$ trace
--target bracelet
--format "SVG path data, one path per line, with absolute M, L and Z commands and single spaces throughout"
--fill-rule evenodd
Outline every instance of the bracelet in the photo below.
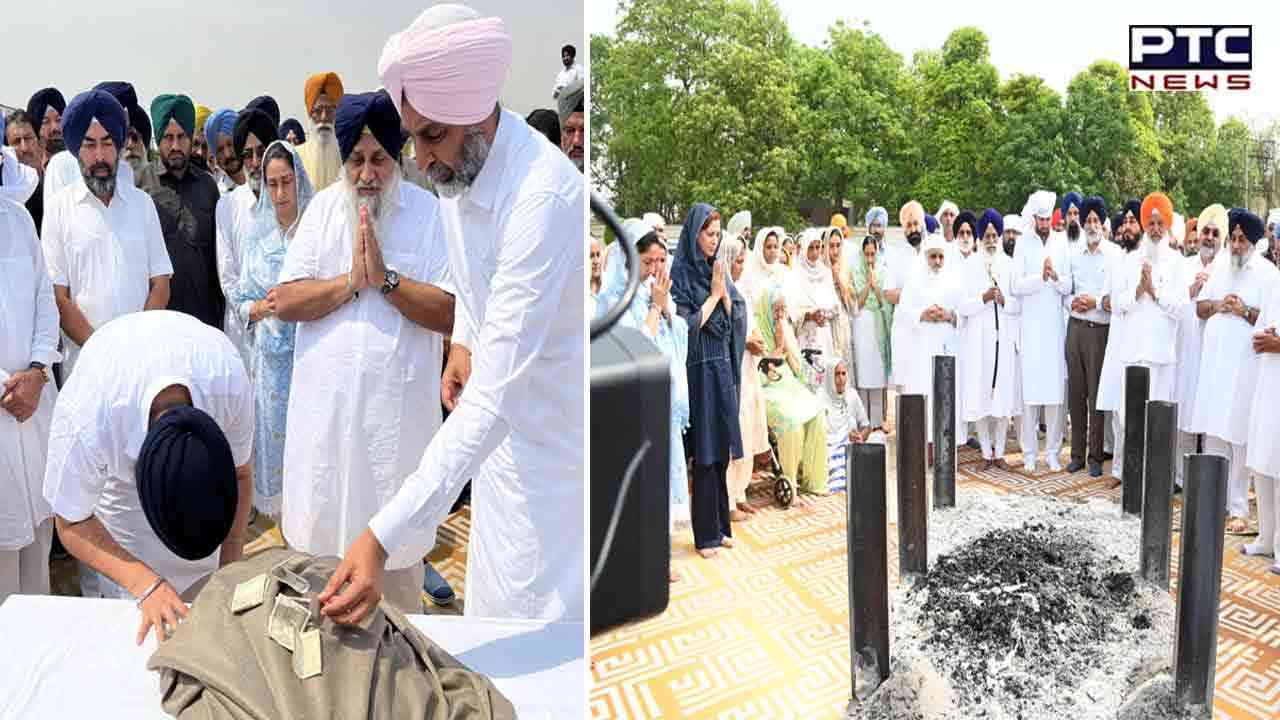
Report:
M 158 577 L 138 598 L 135 605 L 139 609 L 149 596 L 155 592 L 166 580 L 162 577 Z

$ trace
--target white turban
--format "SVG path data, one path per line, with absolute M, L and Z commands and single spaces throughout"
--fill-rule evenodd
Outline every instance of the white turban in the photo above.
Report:
M 945 212 L 949 210 L 959 215 L 959 209 L 951 200 L 944 200 L 940 206 L 936 216 L 939 220 Z
M 730 218 L 725 229 L 726 236 L 733 237 L 738 237 L 743 230 L 750 227 L 752 219 L 750 211 L 744 210 L 737 213 Z
M 1022 213 L 1024 217 L 1051 218 L 1056 206 L 1056 192 L 1041 190 L 1034 192 L 1030 195 Z
M 1274 208 L 1269 211 L 1266 222 L 1266 226 L 1276 225 L 1280 225 L 1280 208 Z
M 1011 214 L 1003 216 L 1003 226 L 1005 231 L 1013 230 L 1021 234 L 1023 231 L 1022 218 L 1018 215 Z
M 451 125 L 473 125 L 485 119 L 493 111 L 506 77 L 512 54 L 512 43 L 501 18 L 480 16 L 475 10 L 458 4 L 440 4 L 427 9 L 405 30 L 392 36 L 385 45 L 378 66 L 378 75 L 402 117 L 401 99 L 406 98 L 415 110 L 434 121 Z
M 920 252 L 922 256 L 933 250 L 937 250 L 946 254 L 948 250 L 948 245 L 944 237 L 941 233 L 927 234 L 922 244 Z
M 652 227 L 646 224 L 643 220 L 635 218 L 629 218 L 623 222 L 622 227 L 623 231 L 629 236 L 632 242 L 637 241 L 645 235 L 652 232 Z
M 642 220 L 653 229 L 657 229 L 660 227 L 665 231 L 666 222 L 662 216 L 653 212 L 649 212 L 642 215 Z
M 1172 225 L 1169 230 L 1180 246 L 1183 242 L 1186 234 L 1186 219 L 1180 214 L 1176 212 L 1173 215 Z

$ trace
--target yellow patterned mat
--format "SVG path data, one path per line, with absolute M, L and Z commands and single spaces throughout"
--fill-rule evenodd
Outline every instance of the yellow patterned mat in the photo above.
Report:
M 748 497 L 760 513 L 733 528 L 736 546 L 707 561 L 695 555 L 689 530 L 673 536 L 673 566 L 682 578 L 671 586 L 671 605 L 663 615 L 598 635 L 591 640 L 591 719 L 690 718 L 830 718 L 842 715 L 850 694 L 844 494 L 818 500 L 806 508 L 779 509 L 764 487 L 753 487 Z M 1243 557 L 1238 548 L 1247 538 L 1227 536 L 1225 544 L 1214 717 L 1232 720 L 1280 718 L 1280 577 L 1268 573 L 1268 559 Z M 979 454 L 966 449 L 960 453 L 959 483 L 968 487 L 1070 498 L 1107 497 L 1118 503 L 1119 491 L 1107 489 L 1107 478 L 1093 479 L 1086 472 L 1025 474 L 1016 451 L 1005 457 L 1016 471 L 982 471 Z M 896 526 L 889 531 L 890 583 L 896 583 Z M 1178 524 L 1175 519 L 1174 571 L 1176 588 Z

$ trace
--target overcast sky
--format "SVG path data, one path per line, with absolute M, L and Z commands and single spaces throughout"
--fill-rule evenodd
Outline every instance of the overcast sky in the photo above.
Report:
M 194 2 L 187 0 L 6 0 L 0 15 L 0 45 L 5 63 L 0 75 L 0 104 L 23 107 L 35 89 L 57 86 L 67 99 L 103 80 L 132 81 L 146 110 L 155 95 L 178 91 L 211 108 L 241 108 L 256 95 L 269 94 L 279 102 L 283 118 L 296 117 L 306 125 L 302 85 L 311 73 L 337 71 L 349 92 L 368 92 L 380 87 L 375 68 L 385 41 L 435 2 L 427 0 L 229 0 Z M 502 96 L 503 104 L 523 114 L 537 107 L 552 107 L 551 94 L 563 43 L 583 47 L 584 14 L 582 0 L 466 0 L 480 14 L 502 16 L 513 39 L 513 61 Z
M 909 62 L 916 49 L 940 48 L 951 31 L 966 24 L 980 27 L 989 37 L 992 61 L 1004 79 L 1017 72 L 1038 75 L 1063 95 L 1071 78 L 1097 59 L 1112 59 L 1127 68 L 1128 25 L 1199 24 L 1253 24 L 1252 90 L 1245 92 L 1207 92 L 1207 97 L 1220 121 L 1233 114 L 1251 117 L 1258 122 L 1280 116 L 1280 42 L 1280 10 L 1265 10 L 1272 4 L 1240 1 L 1190 2 L 1139 0 L 1081 0 L 1069 3 L 1018 3 L 971 0 L 930 3 L 913 1 L 879 2 L 812 2 L 805 0 L 778 0 L 794 39 L 813 46 L 822 44 L 836 18 L 858 25 L 863 19 Z M 612 34 L 616 25 L 618 3 L 614 0 L 590 0 L 588 32 Z

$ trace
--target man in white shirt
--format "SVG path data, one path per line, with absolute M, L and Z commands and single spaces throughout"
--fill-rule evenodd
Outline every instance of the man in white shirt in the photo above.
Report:
M 1204 452 L 1224 456 L 1229 460 L 1227 533 L 1239 534 L 1248 530 L 1248 476 L 1245 470 L 1250 413 L 1257 380 L 1257 356 L 1252 347 L 1255 326 L 1262 308 L 1268 304 L 1280 273 L 1256 247 L 1264 235 L 1262 219 L 1247 210 L 1233 209 L 1228 216 L 1230 257 L 1227 265 L 1212 273 L 1197 299 L 1197 314 L 1206 321 L 1196 394 L 1197 399 L 1192 426 L 1193 431 L 1205 434 Z
M 552 99 L 558 100 L 564 88 L 569 87 L 575 84 L 581 85 L 583 81 L 583 75 L 582 66 L 576 62 L 576 49 L 572 44 L 567 44 L 562 47 L 561 54 L 563 69 L 558 72 L 553 89 Z
M 68 106 L 62 122 L 68 151 L 77 161 L 83 176 L 50 199 L 45 208 L 42 242 L 60 316 L 67 356 L 62 367 L 64 380 L 72 374 L 80 349 L 98 326 L 127 313 L 165 308 L 169 299 L 169 279 L 173 272 L 156 209 L 151 197 L 117 175 L 117 167 L 127 122 L 124 108 L 109 94 L 98 89 L 78 95 Z
M 1101 306 L 1110 283 L 1109 278 L 1115 255 L 1120 252 L 1112 243 L 1104 242 L 1103 222 L 1108 214 L 1101 196 L 1092 196 L 1085 201 L 1071 204 L 1068 213 L 1068 241 L 1072 223 L 1079 225 L 1079 205 L 1083 204 L 1084 226 L 1084 242 L 1077 241 L 1070 246 L 1070 265 L 1072 292 L 1069 298 L 1070 315 L 1066 340 L 1068 387 L 1068 405 L 1071 423 L 1071 460 L 1067 469 L 1071 474 L 1084 468 L 1087 457 L 1090 477 L 1101 477 L 1103 461 L 1103 414 L 1095 408 L 1108 336 L 1111 314 Z
M 583 177 L 569 161 L 517 115 L 497 105 L 511 55 L 511 40 L 500 18 L 483 16 L 461 5 L 438 5 L 427 10 L 405 31 L 387 41 L 378 71 L 417 147 L 416 158 L 440 194 L 451 276 L 457 290 L 457 312 L 442 399 L 455 408 L 427 449 L 418 468 L 351 547 L 321 596 L 325 615 L 344 622 L 358 621 L 377 602 L 386 555 L 420 532 L 432 537 L 468 478 L 472 478 L 472 521 L 466 587 L 467 615 L 585 620 L 585 526 L 582 509 L 585 492 L 585 293 L 586 252 L 581 237 L 586 208 Z
M 1050 233 L 1056 195 L 1049 191 L 1035 191 L 1029 198 L 1023 214 L 1034 230 L 1018 240 L 1013 261 L 1013 293 L 1021 305 L 1020 346 L 1024 411 L 1022 417 L 1020 439 L 1026 471 L 1035 472 L 1038 461 L 1037 419 L 1039 410 L 1044 411 L 1046 427 L 1046 461 L 1051 472 L 1061 470 L 1059 455 L 1063 437 L 1064 419 L 1062 407 L 1066 381 L 1065 342 L 1065 322 L 1062 298 L 1070 293 L 1071 288 L 1065 236 Z
M 1280 561 L 1276 561 L 1276 549 L 1280 541 L 1280 501 L 1277 484 L 1280 480 L 1280 446 L 1276 442 L 1274 420 L 1276 408 L 1280 403 L 1280 333 L 1276 330 L 1280 320 L 1280 293 L 1272 292 L 1270 299 L 1259 315 L 1252 338 L 1252 349 L 1258 355 L 1257 382 L 1252 401 L 1247 442 L 1246 467 L 1253 475 L 1258 498 L 1259 534 L 1255 541 L 1241 546 L 1241 550 L 1246 554 L 1273 557 L 1269 571 L 1280 576 Z
M 1229 251 L 1221 251 L 1228 226 L 1228 213 L 1221 204 L 1213 204 L 1203 210 L 1196 221 L 1195 235 L 1187 239 L 1188 246 L 1197 249 L 1194 254 L 1182 260 L 1183 272 L 1181 283 L 1187 285 L 1189 302 L 1183 307 L 1178 324 L 1178 378 L 1175 396 L 1178 407 L 1178 422 L 1179 432 L 1177 458 L 1181 458 L 1184 454 L 1197 452 L 1196 435 L 1191 429 L 1193 425 L 1200 363 L 1203 352 L 1203 334 L 1206 321 L 1199 317 L 1197 301 L 1207 282 L 1214 272 L 1229 263 Z M 1175 463 L 1175 481 L 1180 488 L 1183 480 L 1183 463 L 1179 461 Z
M 41 492 L 46 459 L 50 422 L 57 392 L 50 380 L 49 368 L 58 360 L 58 314 L 39 239 L 29 213 L 18 203 L 0 198 L 0 290 L 0 499 L 0 605 L 10 593 L 48 594 L 50 589 L 48 556 L 52 538 L 51 511 Z
M 430 193 L 402 180 L 399 168 L 401 121 L 389 97 L 381 92 L 343 95 L 334 124 L 344 170 L 338 182 L 314 196 L 288 249 L 276 294 L 279 319 L 298 322 L 292 387 L 304 390 L 290 394 L 284 452 L 282 531 L 287 544 L 312 554 L 341 556 L 384 505 L 389 504 L 416 468 L 443 419 L 439 402 L 443 337 L 454 325 L 454 298 L 441 287 L 446 275 L 447 256 L 438 202 Z M 422 612 L 423 558 L 435 544 L 435 529 L 405 532 L 389 554 L 384 591 L 386 600 L 406 614 Z
M 42 493 L 55 514 L 58 533 L 69 553 L 82 563 L 82 595 L 135 600 L 144 616 L 136 639 L 139 645 L 153 625 L 162 640 L 187 612 L 184 600 L 192 597 L 208 574 L 242 556 L 253 488 L 250 464 L 255 411 L 247 375 L 234 347 L 222 332 L 182 313 L 162 310 L 124 316 L 102 326 L 85 348 L 75 373 L 62 389 L 54 410 Z
M 130 120 L 137 115 L 140 110 L 131 112 L 132 108 L 137 108 L 137 96 L 132 84 L 125 82 L 111 81 L 99 83 L 93 89 L 105 92 L 117 100 L 125 113 L 125 124 L 124 139 L 116 147 L 118 158 L 117 166 L 118 184 L 131 186 L 135 185 L 135 173 L 130 164 L 123 160 L 132 124 Z M 77 184 L 81 176 L 81 168 L 69 143 L 65 143 L 66 149 L 50 156 L 46 166 L 42 191 L 46 209 L 54 198 L 63 188 Z
M 922 251 L 926 264 L 918 268 L 903 290 L 899 310 L 905 317 L 911 329 L 910 342 L 911 351 L 915 357 L 911 365 L 910 374 L 905 377 L 903 392 L 925 396 L 928 427 L 932 428 L 933 419 L 931 398 L 933 385 L 933 357 L 938 356 L 956 356 L 959 345 L 957 329 L 959 318 L 958 310 L 963 293 L 961 269 L 945 267 L 958 253 L 949 252 L 947 243 L 940 234 L 931 234 L 923 240 Z M 957 437 L 962 434 L 963 423 L 956 422 Z
M 892 306 L 900 305 L 904 288 L 911 276 L 920 269 L 919 249 L 923 241 L 925 226 L 923 206 L 917 201 L 913 200 L 903 205 L 899 213 L 899 221 L 905 236 L 905 241 L 899 240 L 886 243 L 885 258 L 884 298 Z M 891 355 L 894 359 L 889 384 L 900 388 L 908 382 L 914 358 L 909 352 L 913 325 L 906 313 L 895 312 L 891 330 Z

